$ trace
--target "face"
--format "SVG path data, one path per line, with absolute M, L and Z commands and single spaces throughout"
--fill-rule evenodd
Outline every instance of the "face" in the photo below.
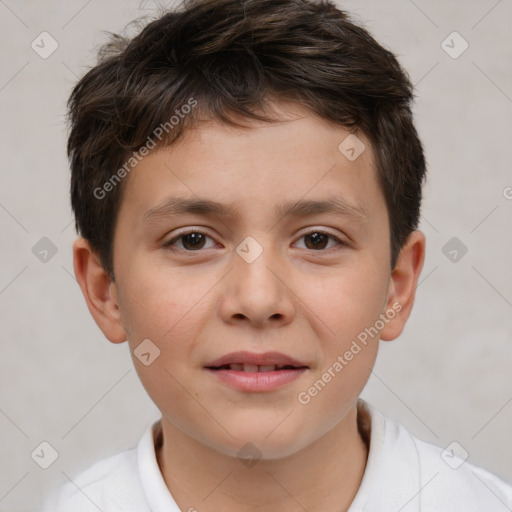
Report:
M 151 152 L 133 170 L 127 182 L 114 238 L 114 267 L 116 282 L 111 287 L 132 354 L 145 339 L 146 366 L 135 356 L 134 362 L 144 387 L 162 413 L 163 420 L 216 451 L 234 456 L 247 441 L 252 441 L 267 459 L 287 456 L 309 445 L 342 421 L 353 407 L 369 376 L 376 357 L 379 335 L 367 336 L 363 345 L 365 328 L 381 329 L 394 321 L 381 321 L 391 306 L 390 235 L 385 199 L 378 185 L 370 143 L 361 133 L 356 135 L 366 148 L 355 161 L 350 149 L 344 153 L 338 147 L 350 134 L 345 128 L 333 126 L 306 111 L 280 105 L 289 120 L 273 124 L 254 123 L 250 129 L 238 129 L 211 122 L 188 132 L 177 144 Z M 269 381 L 274 385 L 248 389 L 228 378 L 235 370 L 207 370 L 206 365 L 227 354 L 241 351 L 259 354 L 273 351 L 292 358 L 306 369 L 275 372 Z M 217 205 L 190 206 L 178 200 L 206 201 Z M 277 374 L 291 376 L 275 384 Z M 289 207 L 303 201 L 302 209 Z

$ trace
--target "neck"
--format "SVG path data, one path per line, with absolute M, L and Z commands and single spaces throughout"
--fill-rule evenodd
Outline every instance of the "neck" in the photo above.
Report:
M 237 458 L 220 453 L 191 437 L 170 422 L 162 419 L 163 442 L 157 448 L 157 459 L 166 484 L 181 510 L 207 512 L 221 511 L 254 512 L 295 511 L 299 509 L 312 510 L 318 512 L 347 511 L 360 485 L 367 459 L 368 447 L 358 428 L 357 410 L 355 405 L 344 418 L 328 432 L 302 450 L 282 459 L 268 460 L 261 459 L 254 465 L 247 467 Z

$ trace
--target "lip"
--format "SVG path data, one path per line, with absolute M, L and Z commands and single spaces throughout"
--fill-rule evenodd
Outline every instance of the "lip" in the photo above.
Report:
M 265 365 L 273 365 L 284 366 L 288 365 L 298 367 L 296 368 L 303 367 L 309 368 L 306 364 L 282 353 L 276 352 L 255 353 L 246 351 L 239 351 L 226 354 L 206 364 L 205 367 L 217 367 L 229 364 L 248 364 L 260 366 Z M 270 372 L 274 374 L 278 372 Z
M 265 392 L 272 391 L 299 378 L 309 368 L 303 367 L 303 368 L 280 370 L 264 372 L 248 372 L 233 370 L 217 370 L 206 368 L 206 370 L 223 383 L 231 387 L 241 391 L 252 392 Z
M 224 384 L 241 391 L 252 392 L 266 392 L 271 391 L 292 382 L 297 379 L 305 372 L 309 370 L 309 366 L 298 360 L 284 354 L 277 352 L 271 352 L 257 353 L 245 351 L 239 351 L 227 354 L 216 359 L 205 365 L 205 369 L 215 378 Z M 219 367 L 230 364 L 243 364 L 261 366 L 269 365 L 286 366 L 293 366 L 296 368 L 259 372 L 246 372 L 242 370 L 222 369 L 215 369 L 215 367 Z

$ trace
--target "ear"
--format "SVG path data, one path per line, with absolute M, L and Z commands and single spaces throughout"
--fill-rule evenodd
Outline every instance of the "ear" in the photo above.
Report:
M 387 297 L 386 308 L 387 311 L 393 311 L 396 313 L 386 324 L 380 334 L 380 339 L 386 341 L 390 341 L 396 338 L 400 335 L 411 312 L 413 306 L 418 279 L 423 267 L 426 243 L 424 234 L 419 231 L 414 231 L 409 236 L 406 243 L 401 250 L 395 267 L 391 274 Z
M 120 343 L 127 340 L 125 329 L 122 324 L 120 311 L 118 305 L 117 291 L 115 283 L 111 280 L 101 264 L 99 259 L 90 246 L 87 240 L 81 237 L 74 242 L 73 247 L 74 272 L 87 304 L 89 310 L 99 328 L 112 343 Z

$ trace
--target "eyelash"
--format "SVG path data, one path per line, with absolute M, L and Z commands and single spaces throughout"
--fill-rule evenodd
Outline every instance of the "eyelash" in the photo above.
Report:
M 172 247 L 172 244 L 186 236 L 192 234 L 200 234 L 204 236 L 213 240 L 213 238 L 205 232 L 199 229 L 194 229 L 181 233 L 172 239 L 164 244 L 164 247 L 168 248 L 171 250 L 180 251 L 190 253 L 198 253 L 202 251 L 207 249 L 190 250 L 184 249 L 179 249 Z M 326 236 L 335 241 L 341 246 L 348 246 L 348 244 L 331 234 L 327 232 L 319 230 L 313 230 L 304 234 L 299 237 L 299 240 L 309 235 L 317 233 Z M 321 249 L 317 250 L 311 249 L 309 250 L 316 253 L 326 252 L 331 249 Z

